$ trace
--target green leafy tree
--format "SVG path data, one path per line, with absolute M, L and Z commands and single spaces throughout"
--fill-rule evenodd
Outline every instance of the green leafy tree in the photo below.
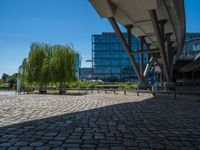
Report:
M 28 59 L 24 59 L 20 67 L 19 66 L 20 79 L 25 83 L 31 84 L 38 85 L 40 93 L 42 93 L 46 91 L 47 84 L 48 85 L 53 83 L 57 85 L 59 85 L 59 90 L 61 94 L 63 93 L 62 89 L 66 86 L 66 83 L 69 83 L 76 80 L 75 69 L 75 54 L 71 48 L 67 46 L 57 45 L 53 45 L 53 46 L 45 44 L 38 43 L 32 43 L 31 48 Z
M 42 79 L 44 78 L 41 78 L 43 62 L 45 58 L 45 55 L 44 50 L 42 44 L 37 43 L 33 43 L 31 46 L 31 49 L 29 54 L 28 63 L 27 71 L 28 73 L 27 79 L 28 83 L 32 84 L 34 83 L 38 85 L 39 85 L 39 89 L 40 93 L 43 93 L 44 84 Z
M 14 88 L 12 87 L 14 86 L 18 83 L 17 82 L 18 73 L 14 73 L 13 75 L 9 76 L 8 83 L 10 83 L 10 88 Z
M 8 78 L 9 80 L 9 75 L 5 73 L 3 73 L 2 78 L 3 82 L 7 82 Z
M 60 46 L 61 45 L 58 45 L 54 46 L 54 51 L 53 56 L 51 60 L 51 64 L 52 72 L 53 74 L 52 79 L 55 83 L 59 83 L 59 93 L 62 94 L 63 92 L 62 88 L 63 90 L 64 86 L 65 88 L 66 82 L 70 82 L 75 80 L 75 55 L 72 50 L 68 47 Z
M 28 65 L 28 59 L 26 58 L 24 59 L 23 60 L 21 66 L 19 68 L 19 77 L 21 81 L 21 84 L 22 88 L 25 88 L 25 84 L 27 80 L 28 72 L 27 73 Z

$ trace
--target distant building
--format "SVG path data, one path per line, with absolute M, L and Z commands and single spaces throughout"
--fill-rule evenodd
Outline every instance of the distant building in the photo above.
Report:
M 128 56 L 123 46 L 121 45 L 119 40 L 115 33 L 109 32 L 103 32 L 102 34 L 98 34 L 92 35 L 92 65 L 93 71 L 92 78 L 97 80 L 110 81 L 137 81 L 137 78 L 128 58 Z M 132 36 L 132 50 L 138 50 L 139 48 L 139 41 L 136 37 Z M 140 58 L 138 54 L 135 54 L 134 57 L 139 67 L 139 58 Z M 146 65 L 148 56 L 146 54 L 144 57 L 144 66 Z M 127 41 L 127 35 L 128 34 L 124 33 L 124 36 Z
M 200 38 L 200 33 L 196 32 L 188 32 L 187 34 L 186 32 L 185 41 L 186 41 L 197 38 Z
M 200 80 L 200 71 L 199 64 L 198 62 L 200 58 L 199 59 L 200 53 L 200 33 L 186 33 L 184 46 L 180 56 L 179 57 L 177 63 L 176 61 L 175 70 L 176 71 L 180 73 L 175 73 L 175 77 L 177 80 L 178 81 L 189 81 Z
M 99 80 L 99 79 L 105 81 L 137 81 L 137 78 L 128 58 L 128 56 L 115 33 L 109 32 L 104 32 L 101 34 L 96 34 L 92 35 L 92 79 Z M 185 43 L 181 54 L 178 60 L 185 60 L 187 59 L 192 60 L 199 52 L 200 54 L 200 33 L 187 33 L 185 37 Z M 132 50 L 136 50 L 140 49 L 139 42 L 139 41 L 136 37 L 132 36 Z M 136 61 L 138 66 L 139 66 L 140 58 L 139 54 L 135 54 L 134 57 Z M 144 67 L 146 66 L 148 58 L 148 54 L 144 53 Z M 147 80 L 151 79 L 154 73 L 153 69 L 152 69 L 149 76 Z M 123 33 L 126 40 L 127 40 L 127 34 Z
M 80 68 L 80 80 L 91 80 L 92 78 L 92 68 Z
M 180 56 L 179 57 L 179 58 L 184 59 L 190 59 L 190 60 L 194 59 L 197 54 L 200 53 L 200 33 L 186 33 L 185 39 L 185 43 L 182 51 Z
M 81 59 L 80 54 L 76 52 L 75 55 L 75 70 L 76 78 L 79 79 L 80 79 L 80 71 L 81 63 Z

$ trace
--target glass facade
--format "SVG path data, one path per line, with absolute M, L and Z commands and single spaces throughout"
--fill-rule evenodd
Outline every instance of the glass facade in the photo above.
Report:
M 124 48 L 120 43 L 118 38 L 115 33 L 108 32 L 96 35 L 92 35 L 92 62 L 93 74 L 93 78 L 97 80 L 110 81 L 133 81 L 137 80 L 137 78 L 133 70 L 129 60 L 128 57 L 127 53 L 125 52 Z M 138 50 L 139 48 L 139 41 L 136 37 L 132 36 L 132 50 Z M 138 54 L 137 53 L 134 57 L 139 67 L 139 58 L 140 58 Z M 147 54 L 143 57 L 145 58 L 144 65 L 146 65 L 147 59 Z M 125 39 L 127 40 L 127 34 L 124 34 Z
M 180 58 L 190 59 L 193 60 L 196 56 L 196 55 L 200 53 L 200 38 L 197 38 L 193 39 L 189 41 L 187 41 L 185 42 L 183 50 L 180 56 Z
M 200 33 L 186 33 L 185 40 L 186 41 L 188 41 L 196 38 L 200 38 Z
M 178 57 L 181 59 L 189 59 L 193 60 L 196 56 L 199 52 L 200 54 L 200 33 L 187 33 L 185 38 L 185 42 L 181 55 Z

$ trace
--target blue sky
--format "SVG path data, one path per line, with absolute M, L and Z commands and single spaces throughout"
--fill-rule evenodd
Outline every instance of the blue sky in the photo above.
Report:
M 95 33 L 99 33 L 109 31 L 113 31 L 111 27 L 108 23 L 106 19 L 100 19 L 99 17 L 90 4 L 87 0 L 0 0 L 0 75 L 5 72 L 11 74 L 16 72 L 23 58 L 28 56 L 30 44 L 33 42 L 43 42 L 51 44 L 65 44 L 72 43 L 77 51 L 81 54 L 82 58 L 82 66 L 87 67 L 91 66 L 90 63 L 86 63 L 84 60 L 91 59 L 91 35 Z M 190 32 L 200 32 L 200 26 L 199 28 L 200 20 L 199 18 L 200 14 L 200 0 L 185 0 L 186 7 L 187 31 Z

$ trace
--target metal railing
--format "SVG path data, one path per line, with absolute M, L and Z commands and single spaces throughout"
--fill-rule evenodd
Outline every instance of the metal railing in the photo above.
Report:
M 123 89 L 111 89 L 93 88 L 69 88 L 63 89 L 65 92 L 65 94 L 68 94 L 69 91 L 76 91 L 77 93 L 81 93 L 81 95 L 96 93 L 96 94 L 100 93 L 109 94 L 124 94 L 122 95 L 137 94 L 135 95 L 140 96 L 142 94 L 152 94 L 154 97 L 158 95 L 173 95 L 174 99 L 177 99 L 177 96 L 180 95 L 196 95 L 200 96 L 200 91 L 180 91 L 176 90 L 176 86 L 173 90 L 167 90 L 162 86 L 158 87 L 153 87 L 152 90 L 141 90 Z M 58 94 L 58 90 L 47 90 L 47 93 L 50 94 Z M 37 93 L 34 91 L 21 91 L 22 93 L 26 94 L 30 94 Z M 20 94 L 19 92 L 18 94 Z

